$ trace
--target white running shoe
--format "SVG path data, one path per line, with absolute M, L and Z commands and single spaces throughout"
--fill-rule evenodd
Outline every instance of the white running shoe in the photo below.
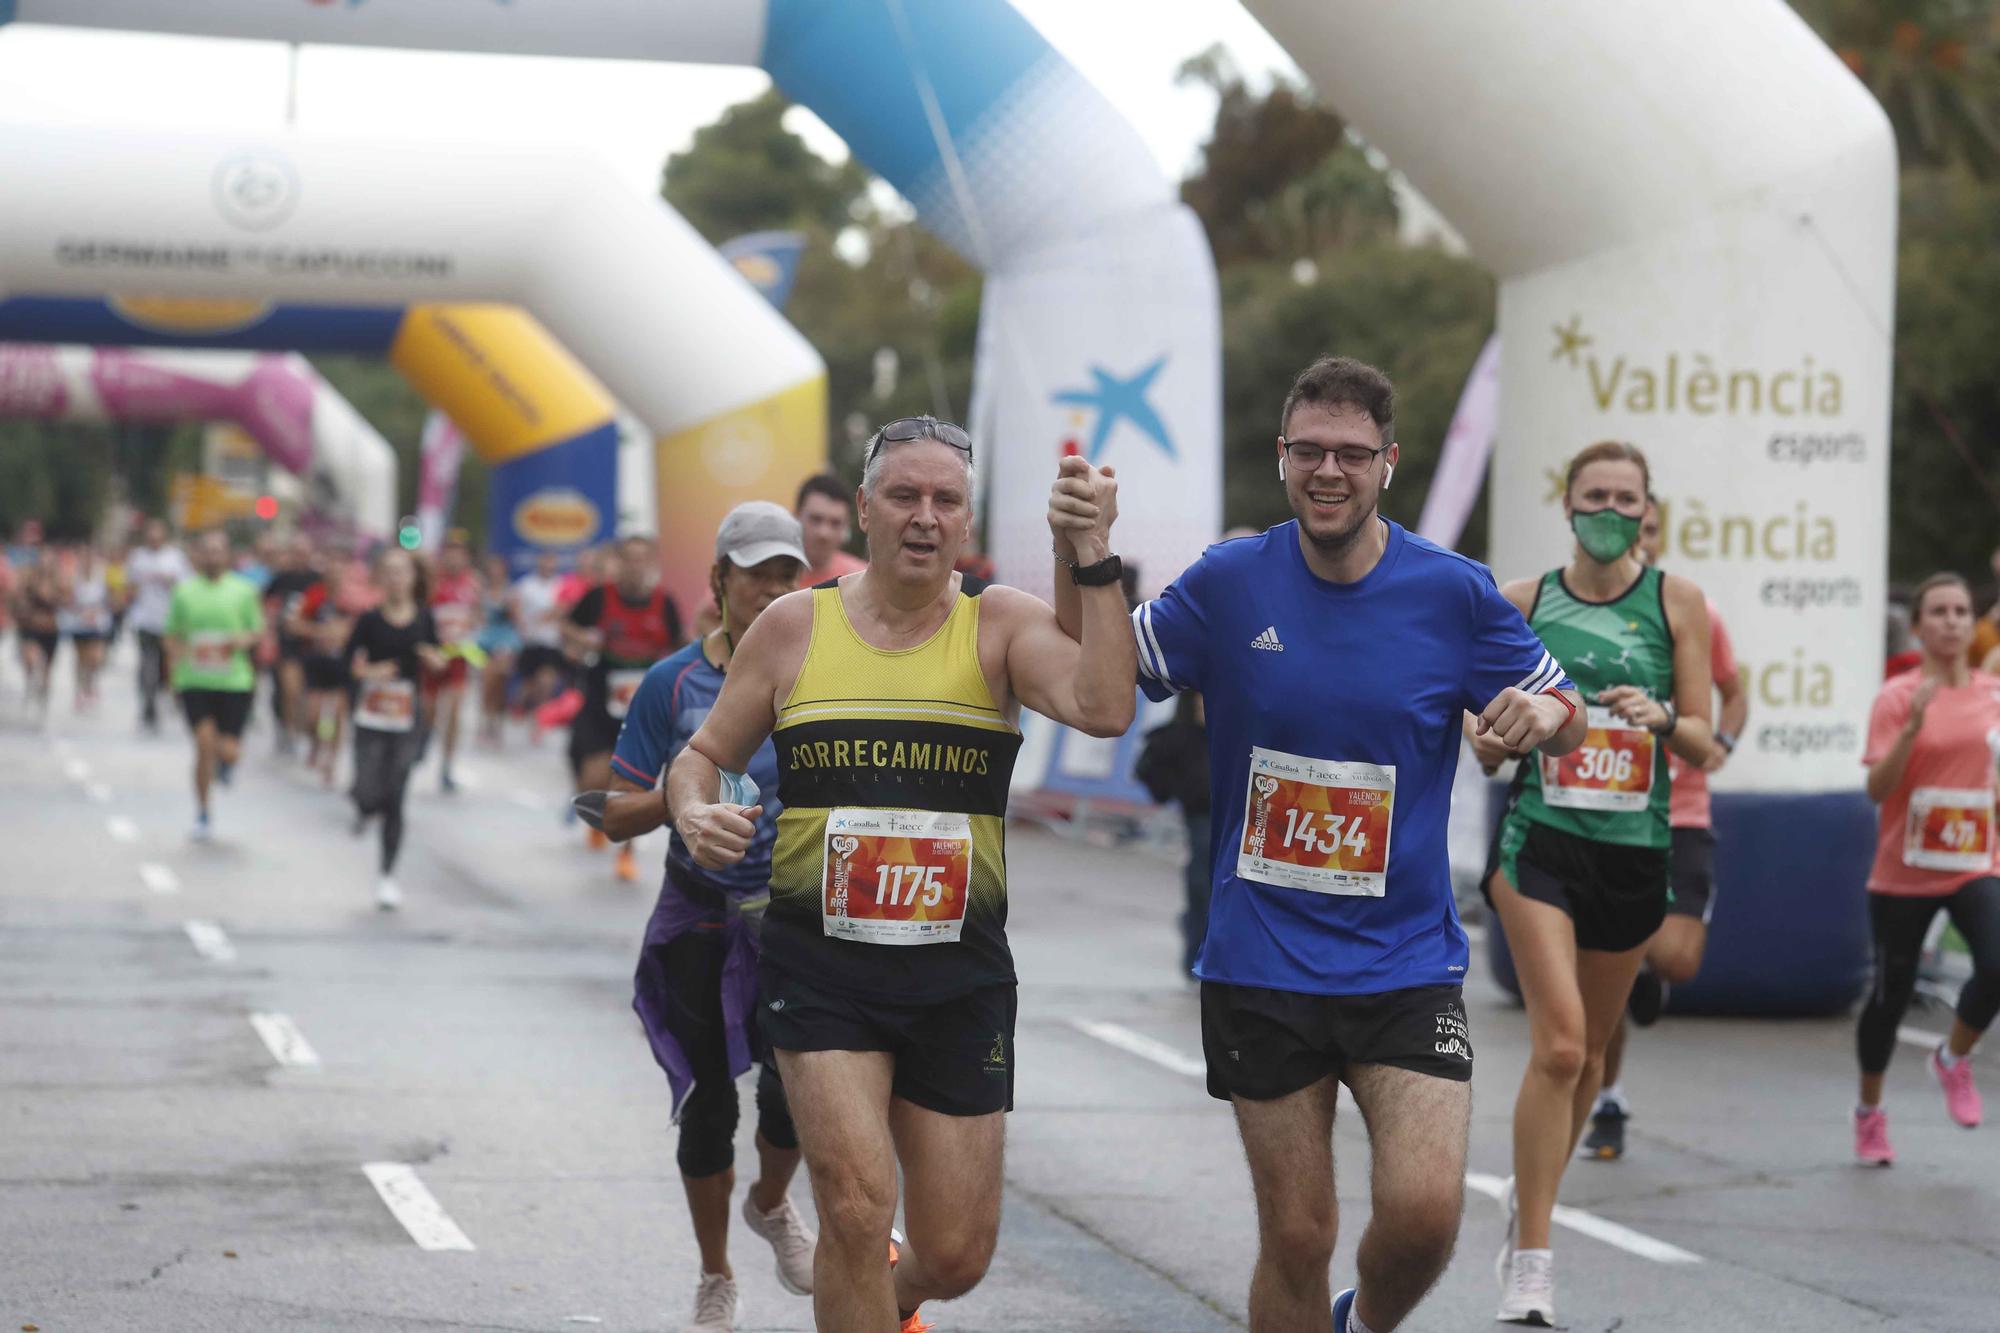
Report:
M 747 1194 L 742 1207 L 744 1221 L 754 1233 L 771 1245 L 775 1255 L 777 1276 L 782 1286 L 794 1295 L 812 1295 L 816 1235 L 805 1223 L 789 1198 L 782 1200 L 778 1208 L 768 1213 L 761 1212 Z
M 403 895 L 395 880 L 391 876 L 383 875 L 378 879 L 375 894 L 375 903 L 378 909 L 385 911 L 392 911 L 401 907 L 403 900 Z
M 1495 1321 L 1553 1328 L 1553 1258 L 1551 1250 L 1515 1250 L 1510 1271 L 1503 1285 L 1502 1297 Z
M 213 831 L 209 815 L 205 813 L 199 813 L 190 832 L 190 838 L 193 842 L 205 844 L 213 841 Z
M 703 1274 L 697 1291 L 693 1319 L 685 1327 L 685 1333 L 734 1333 L 742 1308 L 736 1285 L 731 1278 L 720 1274 Z

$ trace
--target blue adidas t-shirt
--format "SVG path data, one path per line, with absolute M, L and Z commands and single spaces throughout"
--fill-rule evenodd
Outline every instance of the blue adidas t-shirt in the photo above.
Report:
M 722 689 L 725 673 L 708 662 L 697 641 L 652 665 L 630 703 L 612 758 L 614 772 L 642 786 L 652 787 L 704 722 Z M 754 754 L 746 775 L 757 784 L 762 811 L 755 836 L 743 860 L 724 870 L 711 870 L 695 863 L 677 832 L 670 832 L 668 865 L 678 878 L 721 891 L 739 894 L 763 890 L 768 884 L 780 805 L 777 796 L 779 778 L 774 744 L 768 738 Z
M 1320 994 L 1362 994 L 1463 981 L 1469 950 L 1453 904 L 1445 830 L 1464 710 L 1479 711 L 1508 686 L 1539 693 L 1569 682 L 1484 566 L 1387 523 L 1388 545 L 1376 568 L 1353 585 L 1322 581 L 1306 566 L 1295 521 L 1261 534 L 1213 545 L 1159 597 L 1134 611 L 1142 688 L 1156 701 L 1187 689 L 1204 695 L 1213 799 L 1212 903 L 1197 975 L 1218 982 Z

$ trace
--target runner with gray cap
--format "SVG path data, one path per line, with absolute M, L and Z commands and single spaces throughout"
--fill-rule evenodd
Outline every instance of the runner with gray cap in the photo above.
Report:
M 758 1063 L 758 1178 L 742 1205 L 746 1225 L 774 1247 L 779 1283 L 794 1294 L 810 1294 L 816 1239 L 786 1195 L 799 1163 L 798 1145 L 782 1086 L 756 1031 L 757 927 L 769 898 L 769 872 L 779 810 L 777 757 L 767 738 L 741 774 L 730 774 L 730 800 L 742 807 L 764 805 L 747 855 L 723 870 L 697 865 L 677 831 L 670 836 L 665 878 L 644 938 L 635 980 L 634 1006 L 669 1082 L 679 1131 L 678 1159 L 703 1265 L 690 1333 L 721 1333 L 735 1328 L 741 1304 L 727 1250 L 738 1106 L 736 1078 Z M 799 521 L 777 504 L 754 500 L 735 507 L 720 525 L 709 585 L 722 615 L 719 627 L 650 668 L 632 700 L 612 758 L 612 791 L 581 799 L 580 812 L 616 840 L 628 840 L 671 822 L 660 777 L 708 714 L 720 693 L 736 646 L 766 606 L 795 588 L 807 565 Z

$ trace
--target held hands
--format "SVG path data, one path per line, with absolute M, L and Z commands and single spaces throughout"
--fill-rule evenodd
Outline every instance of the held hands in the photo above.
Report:
M 1476 758 L 1489 772 L 1505 758 L 1521 756 L 1559 731 L 1568 720 L 1570 711 L 1563 702 L 1547 694 L 1532 695 L 1511 686 L 1496 696 L 1479 715 L 1473 742 Z
M 1666 724 L 1670 715 L 1665 704 L 1652 698 L 1636 686 L 1614 686 L 1599 693 L 1597 702 L 1631 725 L 1654 731 Z
M 705 868 L 719 870 L 735 865 L 743 859 L 756 833 L 755 822 L 763 812 L 762 804 L 748 807 L 724 803 L 694 805 L 675 820 L 674 825 L 694 860 Z
M 1094 564 L 1106 558 L 1111 550 L 1109 534 L 1117 513 L 1115 469 L 1111 467 L 1097 468 L 1079 455 L 1061 459 L 1058 477 L 1051 490 L 1048 519 L 1058 552 L 1071 551 L 1079 564 Z

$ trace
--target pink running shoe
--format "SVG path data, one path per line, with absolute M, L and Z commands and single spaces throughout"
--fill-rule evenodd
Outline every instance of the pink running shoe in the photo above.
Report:
M 1945 1048 L 1941 1045 L 1931 1053 L 1928 1064 L 1943 1090 L 1948 1113 L 1957 1124 L 1968 1129 L 1978 1127 L 1982 1117 L 1981 1097 L 1973 1083 L 1970 1056 L 1962 1057 L 1950 1067 L 1945 1066 L 1940 1058 Z
M 1856 1110 L 1854 1114 L 1855 1156 L 1862 1165 L 1886 1167 L 1892 1165 L 1895 1155 L 1888 1138 L 1886 1113 L 1879 1108 L 1867 1111 Z

